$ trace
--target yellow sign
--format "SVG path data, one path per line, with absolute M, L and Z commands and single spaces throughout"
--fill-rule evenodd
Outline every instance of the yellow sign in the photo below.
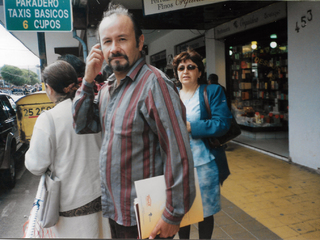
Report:
M 54 103 L 51 102 L 44 91 L 41 92 L 33 93 L 19 99 L 16 104 L 17 106 L 17 116 L 18 126 L 20 138 L 22 142 L 27 143 L 30 141 L 33 132 L 33 128 L 36 121 L 41 112 L 45 110 L 48 110 L 54 107 Z

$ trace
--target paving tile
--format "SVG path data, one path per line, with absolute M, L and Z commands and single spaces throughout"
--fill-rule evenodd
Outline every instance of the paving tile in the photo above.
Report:
M 286 187 L 290 184 L 291 181 L 287 179 L 290 177 L 283 176 L 283 178 L 279 179 L 269 179 L 268 182 L 270 182 L 274 184 L 279 186 Z
M 262 210 L 257 210 L 249 211 L 245 212 L 247 213 L 252 217 L 257 220 L 263 219 L 265 218 L 269 218 L 273 216 L 269 215 L 269 211 L 265 209 Z
M 261 209 L 261 206 L 257 203 L 252 202 L 252 203 L 249 204 L 247 203 L 238 204 L 237 206 L 241 208 L 242 210 L 246 212 L 246 211 L 250 211 L 259 210 Z
M 264 240 L 281 240 L 283 239 L 276 234 L 268 229 L 258 229 L 260 230 L 252 231 L 251 234 L 257 238 L 255 239 Z
M 313 232 L 300 235 L 300 240 L 302 239 L 311 240 L 319 240 L 320 238 L 320 231 L 318 230 L 319 231 L 315 231 Z
M 219 227 L 215 227 L 212 235 L 212 239 L 234 239 Z
M 274 228 L 282 226 L 285 226 L 286 224 L 287 223 L 283 223 L 277 218 L 272 217 L 270 218 L 259 219 L 259 222 L 262 224 L 266 227 L 270 229 L 270 228 Z
M 303 235 L 299 235 L 294 237 L 285 238 L 282 240 L 307 240 L 307 238 L 304 238 Z
M 274 217 L 279 217 L 284 215 L 291 214 L 290 210 L 288 210 L 288 206 L 284 207 L 276 207 L 268 209 L 267 208 L 268 214 L 269 216 Z
M 287 197 L 292 195 L 292 192 L 287 190 L 279 189 L 275 189 L 274 191 L 261 195 L 264 199 L 271 200 L 275 199 L 276 198 Z
M 276 212 L 280 214 L 278 215 L 290 215 L 300 212 L 302 210 L 301 205 L 302 204 L 289 204 L 286 206 L 279 207 L 275 208 L 279 210 Z
M 291 188 L 290 191 L 291 192 L 294 194 L 301 195 L 301 194 L 305 194 L 307 191 L 305 188 L 301 187 L 297 187 L 295 188 Z
M 320 219 L 316 219 L 314 220 L 306 221 L 306 223 L 307 223 L 314 227 L 318 230 L 320 230 Z M 319 238 L 320 240 L 320 235 Z
M 294 224 L 302 222 L 296 215 L 297 214 L 286 214 L 288 215 L 283 215 L 276 218 L 278 220 L 282 223 L 287 225 L 292 224 Z
M 294 230 L 300 234 L 303 234 L 311 232 L 317 231 L 317 228 L 313 226 L 308 223 L 304 222 L 300 222 L 302 223 L 291 224 L 293 225 L 289 225 L 287 226 Z
M 251 219 L 252 220 L 248 220 L 243 222 L 239 222 L 242 226 L 250 232 L 259 230 L 264 229 L 267 227 L 265 226 L 261 223 L 255 220 Z
M 245 197 L 244 198 L 246 199 L 248 203 L 255 202 L 261 202 L 266 201 L 266 198 L 261 194 L 262 195 L 253 194 Z
M 238 207 L 234 205 L 232 206 L 230 206 L 223 208 L 223 211 L 227 214 L 232 215 L 230 216 L 238 215 L 244 213 L 244 211 Z
M 287 200 L 287 197 L 283 197 L 285 198 L 279 198 L 271 200 L 270 201 L 277 207 L 281 207 L 286 206 L 291 203 Z
M 190 231 L 190 239 L 199 239 L 199 236 L 198 231 Z
M 307 200 L 309 200 L 310 196 L 307 194 L 301 194 L 299 195 L 295 194 L 287 197 L 284 198 L 291 203 L 298 203 L 303 202 Z
M 232 237 L 243 234 L 242 239 L 250 232 L 255 234 L 257 240 L 281 239 L 320 239 L 320 175 L 311 173 L 305 169 L 293 164 L 268 156 L 256 151 L 229 143 L 228 146 L 227 155 L 231 174 L 221 189 L 222 195 L 228 199 L 232 204 L 225 202 L 226 205 L 222 205 L 223 210 L 220 216 L 223 223 L 223 227 L 219 228 L 219 221 L 216 217 L 216 230 L 219 229 Z M 236 210 L 238 207 L 249 215 L 249 219 L 240 211 Z M 236 221 L 240 226 L 236 227 L 230 219 Z M 226 236 L 219 235 L 221 240 Z
M 241 224 L 252 221 L 253 220 L 254 220 L 251 216 L 246 213 L 242 212 L 244 213 L 240 213 L 232 215 L 231 215 L 234 220 L 238 223 L 242 223 Z
M 271 228 L 270 229 L 270 230 L 279 236 L 281 236 L 283 238 L 295 237 L 300 235 L 300 234 L 296 232 L 296 231 L 291 228 L 287 226 L 281 226 L 283 227 Z
M 215 214 L 214 217 L 215 219 L 221 217 L 226 216 L 225 211 L 224 213 L 224 208 L 228 206 L 223 202 L 223 201 L 221 198 L 222 210 Z M 222 198 L 224 197 L 222 196 L 221 196 Z
M 227 225 L 219 228 L 223 229 L 222 230 L 226 232 L 232 237 L 234 234 L 247 232 L 247 230 L 245 229 L 240 225 L 236 223 L 233 224 L 229 225 Z
M 313 210 L 308 210 L 306 211 L 302 211 L 297 213 L 295 216 L 302 221 L 306 221 L 320 219 L 320 215 L 319 214 L 315 214 L 315 211 Z
M 214 218 L 215 222 L 215 226 L 221 227 L 229 225 L 235 224 L 235 221 L 233 219 L 226 215 L 222 216 L 218 216 L 220 217 L 215 216 Z
M 311 200 L 312 201 L 307 201 L 300 203 L 301 208 L 304 210 L 309 210 L 318 209 L 320 206 L 319 204 L 317 204 Z
M 255 236 L 248 232 L 244 232 L 240 233 L 237 233 L 232 235 L 232 239 L 239 240 L 244 240 L 242 239 L 249 240 L 257 240 L 257 238 Z

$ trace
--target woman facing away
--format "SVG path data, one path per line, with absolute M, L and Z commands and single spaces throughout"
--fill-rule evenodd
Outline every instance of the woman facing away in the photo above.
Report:
M 80 135 L 76 134 L 73 128 L 72 102 L 77 86 L 77 75 L 73 67 L 68 63 L 64 61 L 57 61 L 45 68 L 42 74 L 42 77 L 46 87 L 46 92 L 49 98 L 55 105 L 55 107 L 40 115 L 35 124 L 29 150 L 26 154 L 25 161 L 26 168 L 35 175 L 41 175 L 51 168 L 51 162 L 54 161 L 55 175 L 61 180 L 60 197 L 60 216 L 56 225 L 51 228 L 54 235 L 58 238 L 70 237 L 73 238 L 106 238 L 107 228 L 108 224 L 103 222 L 101 207 L 101 196 L 99 166 L 99 154 L 101 143 L 101 136 L 97 134 L 92 134 Z M 51 114 L 54 124 L 54 128 L 51 128 L 48 114 Z M 52 143 L 56 139 L 56 146 Z
M 190 143 L 194 161 L 194 165 L 197 170 L 203 206 L 204 221 L 200 222 L 198 230 L 200 239 L 211 239 L 214 227 L 214 214 L 221 210 L 220 201 L 220 186 L 230 173 L 227 162 L 225 152 L 223 147 L 218 147 L 214 149 L 210 148 L 206 138 L 211 137 L 218 137 L 224 135 L 230 127 L 232 115 L 228 108 L 225 94 L 220 85 L 207 85 L 202 58 L 196 51 L 190 49 L 176 56 L 173 61 L 173 67 L 177 85 L 179 89 L 180 98 L 186 107 L 187 121 L 187 129 L 190 134 Z M 179 235 L 180 239 L 189 239 L 190 235 L 190 226 L 180 228 Z M 207 87 L 207 94 L 212 116 L 210 120 L 207 112 L 203 92 L 206 85 Z

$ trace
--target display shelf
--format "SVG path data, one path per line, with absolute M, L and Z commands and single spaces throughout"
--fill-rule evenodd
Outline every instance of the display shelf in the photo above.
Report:
M 238 108 L 250 107 L 259 114 L 265 115 L 274 110 L 279 111 L 278 118 L 273 122 L 263 122 L 265 123 L 256 122 L 254 117 L 246 116 L 246 113 L 238 114 L 237 121 L 241 128 L 253 131 L 281 131 L 286 124 L 283 120 L 283 114 L 287 113 L 288 109 L 288 78 L 287 53 L 264 52 L 252 51 L 243 53 L 243 47 L 233 47 L 234 51 L 233 57 L 231 57 L 230 76 L 232 80 L 232 99 L 234 100 Z M 282 117 L 280 122 L 280 112 Z

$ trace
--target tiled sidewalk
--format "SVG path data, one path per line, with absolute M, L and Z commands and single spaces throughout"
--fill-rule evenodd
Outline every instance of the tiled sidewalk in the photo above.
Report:
M 222 196 L 222 211 L 215 215 L 215 228 L 211 239 L 226 239 L 245 240 L 249 239 L 264 240 L 274 240 L 278 239 L 291 240 L 316 240 L 320 239 L 320 175 L 308 170 L 304 168 L 244 147 L 234 143 L 229 143 L 226 151 L 231 172 L 231 174 L 221 189 Z M 191 232 L 191 239 L 198 239 L 197 225 L 192 225 Z
M 221 199 L 222 209 L 219 213 L 215 215 L 215 227 L 213 232 L 212 239 L 229 240 L 227 239 L 244 240 L 260 240 L 264 239 L 273 240 L 280 240 L 281 238 L 257 221 L 243 211 L 228 200 L 223 197 Z M 191 230 L 190 239 L 199 239 L 197 224 L 191 225 Z M 175 239 L 179 239 L 179 237 L 175 235 Z
M 228 146 L 227 156 L 230 167 L 232 173 L 222 188 L 222 195 L 230 201 L 283 239 L 288 239 L 292 240 L 299 239 L 320 239 L 320 175 L 308 170 L 307 169 L 241 146 L 231 143 Z

